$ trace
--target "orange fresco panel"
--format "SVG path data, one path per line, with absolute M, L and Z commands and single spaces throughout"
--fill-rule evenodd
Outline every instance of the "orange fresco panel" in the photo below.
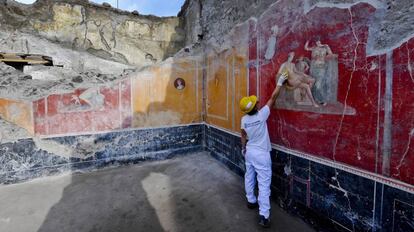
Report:
M 177 119 L 179 124 L 186 124 L 200 121 L 200 115 L 197 111 L 196 90 L 196 76 L 195 61 L 186 61 L 181 63 L 175 63 L 171 66 L 163 69 L 159 79 L 158 77 L 153 83 L 152 90 L 154 91 L 153 100 L 159 104 L 153 104 L 149 111 L 154 113 L 159 112 L 170 112 L 174 118 Z M 185 88 L 181 90 L 175 89 L 174 83 L 177 78 L 182 78 L 185 82 Z
M 230 120 L 231 118 L 229 106 L 229 94 L 230 82 L 231 80 L 228 75 L 230 67 L 225 52 L 216 57 L 208 56 L 207 75 L 207 116 L 209 123 L 221 126 L 230 129 Z
M 149 77 L 145 76 L 140 76 L 133 78 L 132 79 L 132 86 L 133 84 L 132 91 L 133 111 L 137 113 L 146 113 L 151 102 L 150 89 L 151 82 L 154 77 L 155 79 L 155 75 Z
M 33 115 L 32 108 L 32 104 L 28 102 L 21 101 L 17 101 L 5 99 L 0 99 L 0 116 L 7 121 L 8 121 L 17 125 L 25 129 L 30 133 L 33 134 L 34 132 L 33 119 L 32 121 Z
M 247 69 L 246 65 L 247 61 L 247 56 L 236 55 L 235 53 L 231 54 L 224 52 L 216 56 L 211 56 L 208 58 L 207 77 L 207 95 L 208 101 L 207 108 L 207 122 L 214 125 L 236 132 L 240 132 L 240 120 L 243 115 L 239 109 L 239 101 L 247 92 Z
M 9 100 L 4 99 L 0 99 L 0 115 L 2 118 L 6 118 L 7 116 L 7 109 L 10 102 Z
M 139 76 L 133 79 L 133 110 L 134 114 L 133 127 L 148 127 L 185 124 L 201 122 L 201 111 L 202 107 L 199 99 L 202 95 L 198 90 L 200 83 L 197 81 L 199 80 L 196 60 L 181 60 L 152 67 L 145 73 L 143 77 Z M 175 82 L 178 77 L 185 81 L 185 88 L 180 90 L 175 87 Z

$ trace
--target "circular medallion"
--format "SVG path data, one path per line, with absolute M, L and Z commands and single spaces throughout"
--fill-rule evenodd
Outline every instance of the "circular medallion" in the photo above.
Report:
M 174 83 L 175 88 L 178 90 L 183 90 L 185 87 L 185 83 L 184 79 L 180 78 L 177 78 Z

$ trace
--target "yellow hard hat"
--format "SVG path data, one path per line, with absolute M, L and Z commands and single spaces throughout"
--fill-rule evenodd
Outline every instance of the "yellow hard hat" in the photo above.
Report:
M 257 102 L 257 97 L 253 95 L 249 97 L 243 97 L 240 102 L 240 108 L 242 112 L 247 113 L 251 112 L 254 108 Z

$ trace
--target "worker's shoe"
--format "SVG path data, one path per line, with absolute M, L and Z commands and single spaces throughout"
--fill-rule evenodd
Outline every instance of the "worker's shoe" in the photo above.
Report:
M 259 224 L 261 226 L 265 228 L 270 228 L 270 218 L 266 219 L 264 216 L 260 215 Z
M 257 203 L 253 203 L 247 202 L 247 208 L 252 209 L 256 209 L 258 207 L 258 203 L 256 202 Z

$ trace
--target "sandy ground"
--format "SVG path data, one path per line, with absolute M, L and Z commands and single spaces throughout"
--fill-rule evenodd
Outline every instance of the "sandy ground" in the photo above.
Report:
M 26 183 L 7 186 L 0 186 L 0 231 L 26 232 L 35 231 L 75 231 L 79 232 L 94 231 L 107 232 L 140 231 L 258 231 L 287 231 L 302 232 L 313 231 L 310 227 L 300 220 L 285 213 L 274 204 L 272 206 L 272 228 L 268 230 L 260 228 L 257 224 L 257 210 L 249 210 L 245 205 L 245 199 L 243 189 L 243 180 L 231 172 L 206 153 L 199 153 L 165 161 L 146 163 L 139 165 L 107 169 L 85 174 L 75 174 L 41 179 Z

